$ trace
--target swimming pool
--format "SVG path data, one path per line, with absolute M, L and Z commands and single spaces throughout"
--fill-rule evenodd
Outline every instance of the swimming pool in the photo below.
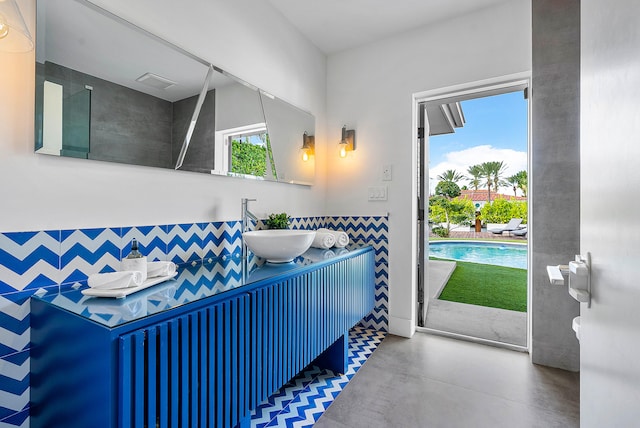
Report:
M 527 248 L 526 244 L 512 244 L 470 241 L 435 241 L 429 243 L 429 256 L 446 259 L 510 267 L 525 269 L 527 268 Z

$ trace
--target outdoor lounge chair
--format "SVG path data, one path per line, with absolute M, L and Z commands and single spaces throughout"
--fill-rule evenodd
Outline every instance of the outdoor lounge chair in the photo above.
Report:
M 510 233 L 515 230 L 518 229 L 522 221 L 522 219 L 518 218 L 512 218 L 508 223 L 508 224 L 501 228 L 491 229 L 487 230 L 490 232 L 494 234 L 501 234 L 506 231 Z
M 525 237 L 527 234 L 528 230 L 526 226 L 524 228 L 520 228 L 515 230 L 511 232 L 512 235 L 521 237 Z

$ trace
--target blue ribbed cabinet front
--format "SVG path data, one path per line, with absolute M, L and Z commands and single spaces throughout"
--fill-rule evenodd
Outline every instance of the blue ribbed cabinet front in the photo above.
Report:
M 32 303 L 32 427 L 56 426 L 75 427 L 225 427 L 248 426 L 251 410 L 313 361 L 328 361 L 329 368 L 345 368 L 348 330 L 372 310 L 374 302 L 374 250 L 368 249 L 351 256 L 306 267 L 173 309 L 115 328 L 106 327 L 35 298 Z

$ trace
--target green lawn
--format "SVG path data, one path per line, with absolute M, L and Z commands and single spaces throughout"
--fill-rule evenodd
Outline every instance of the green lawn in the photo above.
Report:
M 443 300 L 518 311 L 527 312 L 527 269 L 520 269 L 457 261 L 457 266 L 439 298 Z

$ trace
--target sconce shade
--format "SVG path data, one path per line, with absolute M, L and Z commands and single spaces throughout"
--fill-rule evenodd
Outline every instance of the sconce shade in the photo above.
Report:
M 345 125 L 342 129 L 342 133 L 341 140 L 339 144 L 339 154 L 341 158 L 346 158 L 347 152 L 355 150 L 355 130 L 347 130 Z
M 302 158 L 303 161 L 308 161 L 310 157 L 315 154 L 315 140 L 314 136 L 310 136 L 305 132 L 303 135 L 303 144 L 301 148 Z
M 0 0 L 0 51 L 15 53 L 24 52 L 28 52 L 32 50 L 34 46 L 32 38 L 18 7 L 15 0 Z

